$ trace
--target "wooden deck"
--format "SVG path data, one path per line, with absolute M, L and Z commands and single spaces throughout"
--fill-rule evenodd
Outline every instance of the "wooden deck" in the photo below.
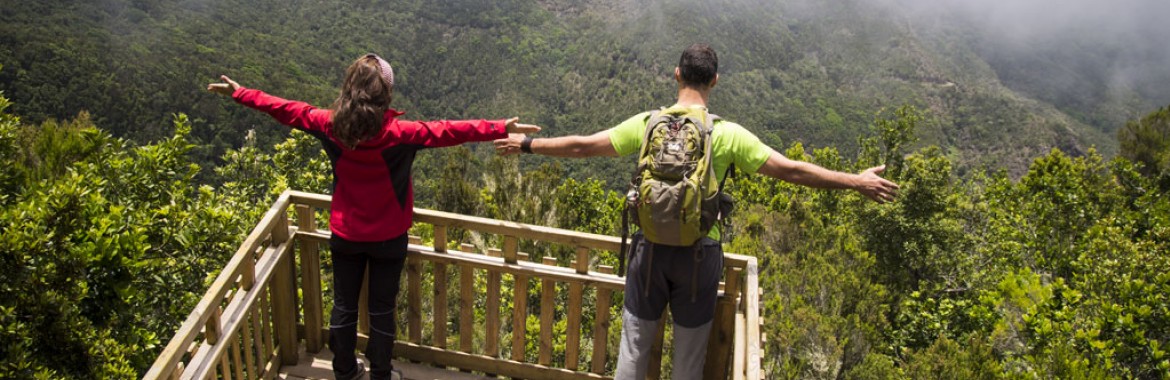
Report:
M 404 331 L 400 331 L 394 354 L 414 362 L 396 364 L 409 379 L 483 379 L 468 372 L 446 371 L 450 368 L 524 379 L 609 380 L 616 360 L 616 332 L 624 281 L 601 259 L 620 252 L 621 238 L 428 210 L 416 209 L 415 220 L 431 237 L 411 237 L 400 302 Z M 325 305 L 322 254 L 330 238 L 329 231 L 318 227 L 332 200 L 324 195 L 287 191 L 280 196 L 238 249 L 143 378 L 148 379 L 298 379 L 331 378 Z M 725 253 L 723 278 L 703 373 L 705 379 L 761 380 L 758 268 L 755 257 Z M 661 377 L 663 346 L 661 329 L 651 357 L 649 379 Z M 480 247 L 448 239 L 449 230 L 472 231 L 482 237 Z M 532 257 L 520 251 L 521 244 L 558 247 L 558 253 Z M 369 330 L 363 292 L 358 321 L 359 348 Z
M 315 355 L 307 352 L 302 347 L 299 353 L 299 360 L 295 365 L 282 367 L 277 379 L 298 380 L 333 379 L 333 374 L 331 368 L 332 352 L 325 348 Z M 495 380 L 498 379 L 475 375 L 470 373 L 438 368 L 430 365 L 413 363 L 393 359 L 394 368 L 402 372 L 405 379 L 416 380 Z M 366 362 L 368 367 L 368 362 L 359 353 L 359 358 Z

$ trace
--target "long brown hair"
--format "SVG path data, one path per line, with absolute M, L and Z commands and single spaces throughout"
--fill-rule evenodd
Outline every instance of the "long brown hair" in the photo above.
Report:
M 347 68 L 345 80 L 338 97 L 333 106 L 333 136 L 348 148 L 353 149 L 360 143 L 377 135 L 381 130 L 384 121 L 383 117 L 392 99 L 392 84 L 384 80 L 376 56 L 366 55 L 356 61 Z

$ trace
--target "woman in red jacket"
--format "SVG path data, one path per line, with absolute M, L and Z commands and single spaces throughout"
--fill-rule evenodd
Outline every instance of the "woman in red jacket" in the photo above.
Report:
M 334 298 L 329 345 L 334 355 L 333 370 L 338 379 L 355 379 L 364 375 L 365 367 L 355 356 L 359 294 L 364 271 L 369 267 L 369 310 L 371 335 L 366 350 L 372 379 L 400 377 L 392 368 L 391 359 L 396 329 L 394 313 L 407 246 L 407 231 L 411 225 L 413 210 L 411 167 L 417 151 L 424 148 L 450 146 L 472 141 L 488 141 L 507 137 L 509 133 L 532 133 L 540 130 L 538 126 L 515 123 L 519 119 L 416 122 L 397 119 L 402 113 L 390 108 L 395 78 L 391 66 L 375 54 L 366 54 L 349 67 L 339 96 L 331 109 L 316 108 L 306 103 L 282 99 L 257 90 L 242 87 L 226 76 L 221 76 L 223 83 L 208 84 L 208 91 L 230 96 L 239 103 L 267 113 L 283 124 L 308 133 L 322 142 L 333 168 L 333 196 L 330 219 Z

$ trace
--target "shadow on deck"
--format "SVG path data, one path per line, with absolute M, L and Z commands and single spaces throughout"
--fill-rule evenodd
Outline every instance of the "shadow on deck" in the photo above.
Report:
M 430 225 L 433 244 L 425 247 L 421 238 L 411 237 L 398 320 L 407 322 L 400 330 L 394 354 L 402 361 L 402 370 L 411 379 L 481 378 L 470 373 L 529 379 L 608 379 L 612 375 L 619 332 L 623 279 L 613 274 L 613 267 L 598 264 L 598 258 L 619 251 L 619 238 L 420 209 L 415 214 L 415 224 Z M 327 247 L 330 232 L 317 228 L 317 218 L 329 209 L 330 196 L 288 191 L 281 195 L 237 251 L 146 374 L 145 379 L 254 379 L 331 377 L 325 344 L 328 334 L 322 288 L 321 247 Z M 756 258 L 725 253 L 725 269 L 704 371 L 704 379 L 761 379 L 760 321 Z M 537 263 L 518 250 L 521 241 L 562 247 L 562 259 L 546 255 Z M 449 229 L 458 228 L 478 235 L 484 246 L 462 245 L 455 250 L 447 247 Z M 660 378 L 664 346 L 662 342 L 668 323 L 662 323 L 649 378 Z M 368 325 L 364 306 L 359 315 L 359 347 L 364 347 Z M 455 368 L 466 372 L 447 371 L 436 367 Z M 295 225 L 290 225 L 289 213 L 295 216 Z

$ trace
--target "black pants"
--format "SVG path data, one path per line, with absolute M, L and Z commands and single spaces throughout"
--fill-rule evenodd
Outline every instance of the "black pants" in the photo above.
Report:
M 333 370 L 339 376 L 352 372 L 356 363 L 355 351 L 356 347 L 359 299 L 364 273 L 369 266 L 368 309 L 370 324 L 370 335 L 365 353 L 370 363 L 370 374 L 372 379 L 390 378 L 392 367 L 391 360 L 396 331 L 395 310 L 401 275 L 405 262 L 408 238 L 404 235 L 383 242 L 351 242 L 335 236 L 329 242 L 332 251 L 334 302 L 330 324 L 330 337 L 329 346 L 334 355 Z

